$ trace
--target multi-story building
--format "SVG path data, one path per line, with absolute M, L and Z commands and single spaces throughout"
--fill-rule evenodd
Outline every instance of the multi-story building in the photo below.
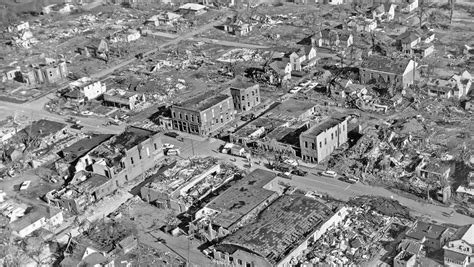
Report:
M 347 142 L 347 120 L 346 116 L 341 118 L 331 118 L 313 125 L 307 130 L 301 134 L 299 140 L 300 140 L 301 156 L 304 161 L 320 163 L 335 150 L 343 144 Z
M 173 129 L 183 132 L 200 135 L 209 135 L 220 129 L 234 119 L 234 106 L 232 102 L 231 96 L 222 94 L 217 94 L 211 91 L 177 105 L 173 105 L 171 108 Z
M 416 64 L 413 60 L 404 59 L 392 60 L 391 58 L 379 56 L 371 56 L 363 62 L 360 68 L 360 77 L 361 83 L 370 84 L 368 83 L 377 84 L 382 84 L 386 87 L 391 86 L 397 88 L 406 88 L 408 85 L 413 84 L 415 78 Z
M 128 127 L 124 132 L 111 138 L 98 146 L 79 159 L 75 167 L 76 172 L 83 170 L 90 170 L 94 173 L 100 174 L 112 180 L 115 186 L 120 186 L 129 181 L 143 174 L 148 170 L 155 166 L 155 162 L 163 155 L 162 143 L 161 138 L 161 133 L 148 130 L 136 127 Z
M 418 221 L 406 232 L 405 236 L 409 239 L 414 240 L 426 247 L 435 250 L 441 249 L 449 237 L 450 233 L 449 229 L 443 226 L 424 222 Z
M 68 74 L 66 62 L 60 61 L 61 62 L 47 64 L 35 65 L 26 69 L 21 71 L 21 78 L 22 82 L 29 84 L 55 83 L 66 78 Z
M 69 86 L 71 91 L 69 92 L 77 92 L 79 96 L 80 100 L 81 99 L 89 100 L 94 99 L 102 95 L 106 92 L 106 85 L 102 83 L 100 82 L 102 81 L 95 81 L 88 77 L 84 77 L 80 79 L 70 83 Z
M 235 110 L 239 112 L 251 110 L 254 107 L 261 103 L 259 84 L 244 84 L 243 82 L 242 86 L 235 85 L 229 89 L 232 97 Z
M 471 266 L 474 264 L 474 224 L 466 225 L 458 229 L 446 244 L 443 248 L 444 250 L 444 266 L 458 266 L 462 267 Z

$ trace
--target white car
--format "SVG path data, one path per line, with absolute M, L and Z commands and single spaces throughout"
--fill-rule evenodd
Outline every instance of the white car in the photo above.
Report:
M 292 159 L 285 159 L 287 160 L 283 160 L 285 161 L 283 162 L 287 164 L 295 167 L 299 165 L 298 164 L 296 160 Z
M 31 181 L 29 180 L 25 180 L 27 181 L 24 181 L 21 185 L 19 190 L 22 191 L 28 189 L 29 185 L 30 187 Z
M 174 145 L 172 144 L 166 143 L 164 144 L 163 145 L 163 149 L 173 149 L 174 147 Z
M 337 174 L 335 171 L 327 170 L 323 172 L 321 172 L 321 175 L 329 177 L 334 178 L 338 175 Z

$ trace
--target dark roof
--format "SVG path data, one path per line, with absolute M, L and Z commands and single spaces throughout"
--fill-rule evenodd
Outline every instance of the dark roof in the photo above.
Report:
M 417 34 L 411 31 L 406 31 L 398 36 L 397 39 L 403 43 L 410 43 L 418 39 L 420 37 Z
M 361 66 L 361 68 L 372 70 L 380 71 L 389 73 L 398 74 L 403 74 L 407 66 L 410 61 L 409 59 L 398 59 L 395 61 L 388 57 L 373 55 L 364 60 Z
M 181 103 L 182 104 L 176 105 L 176 106 L 199 111 L 203 111 L 217 104 L 222 102 L 231 97 L 228 95 L 222 94 L 218 94 L 217 95 L 215 91 L 210 91 L 206 93 L 205 93 L 193 98 Z
M 84 192 L 88 192 L 90 193 L 96 191 L 95 189 L 100 186 L 108 182 L 110 179 L 105 176 L 98 174 L 94 173 L 90 173 L 90 177 L 89 177 L 83 182 L 78 185 L 82 190 Z
M 128 150 L 136 146 L 146 140 L 158 132 L 153 131 L 145 129 L 132 126 L 130 126 L 122 133 L 113 137 L 110 141 L 110 146 L 119 148 L 122 147 Z
M 86 47 L 91 48 L 97 49 L 99 48 L 102 41 L 106 42 L 105 41 L 105 40 L 97 38 L 93 39 L 86 45 Z
M 423 245 L 418 242 L 413 240 L 407 239 L 403 239 L 398 246 L 398 249 L 401 250 L 407 251 L 411 253 L 416 255 L 420 253 L 422 246 Z
M 422 240 L 424 237 L 432 239 L 439 239 L 441 236 L 447 229 L 446 227 L 439 225 L 432 224 L 420 221 L 417 221 L 413 227 L 409 229 L 406 233 L 406 236 L 416 240 Z
M 468 256 L 469 255 L 464 254 L 449 250 L 444 250 L 444 257 L 447 258 L 454 260 L 452 261 L 460 262 L 464 262 Z
M 236 184 L 226 190 L 205 207 L 221 212 L 213 218 L 212 222 L 217 225 L 228 228 L 238 221 L 256 207 L 276 193 L 263 188 L 263 186 L 275 178 L 276 174 L 272 172 L 260 169 L 257 169 L 252 172 L 243 178 Z
M 315 125 L 314 125 L 304 132 L 303 135 L 308 136 L 317 136 L 328 129 L 329 129 L 336 126 L 345 120 L 345 119 L 346 118 L 343 117 L 339 118 L 330 118 Z
M 467 225 L 460 227 L 462 228 L 457 229 L 455 233 L 450 237 L 450 240 L 462 240 L 474 247 L 474 224 L 469 224 L 471 225 Z
M 22 230 L 41 219 L 42 218 L 48 219 L 54 216 L 60 212 L 62 212 L 60 210 L 55 208 L 42 206 L 38 206 L 34 207 L 27 213 L 22 217 L 16 220 L 10 224 L 11 229 L 18 232 Z
M 246 89 L 255 85 L 259 85 L 250 80 L 239 76 L 232 82 L 230 86 L 231 88 L 240 89 Z
M 275 201 L 262 212 L 253 223 L 241 228 L 234 233 L 225 238 L 222 243 L 238 245 L 264 257 L 272 264 L 278 264 L 280 260 L 290 253 L 290 251 L 299 245 L 311 234 L 333 215 L 333 211 L 326 205 L 316 200 L 300 195 L 284 195 Z
M 67 126 L 66 124 L 58 122 L 42 119 L 41 120 L 35 121 L 29 126 L 28 126 L 20 131 L 15 135 L 24 135 L 37 138 L 45 138 L 62 130 Z
M 94 134 L 86 138 L 80 140 L 70 146 L 63 149 L 62 152 L 63 157 L 69 162 L 72 162 L 81 157 L 102 143 L 110 138 L 114 135 L 108 134 Z

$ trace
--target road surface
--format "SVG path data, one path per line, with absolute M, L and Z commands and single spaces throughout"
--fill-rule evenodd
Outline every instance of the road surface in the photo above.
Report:
M 392 198 L 399 201 L 400 203 L 409 208 L 414 216 L 420 216 L 443 223 L 448 223 L 458 225 L 462 225 L 474 223 L 474 218 L 456 213 L 451 217 L 447 217 L 441 214 L 444 212 L 448 213 L 452 211 L 451 208 L 419 202 L 397 194 L 381 187 L 377 187 L 366 185 L 361 183 L 353 184 L 346 183 L 336 179 L 321 176 L 318 171 L 314 169 L 310 169 L 308 175 L 304 177 L 293 175 L 292 180 L 281 178 L 281 180 L 305 191 L 309 190 L 327 194 L 335 198 L 346 201 L 352 197 L 359 196 L 368 195 Z M 219 147 L 225 142 L 214 138 L 209 139 L 180 133 L 184 137 L 184 141 L 179 141 L 174 138 L 163 136 L 163 143 L 170 143 L 180 148 L 182 158 L 203 155 L 213 156 L 237 165 L 242 168 L 247 163 L 244 158 L 236 157 L 218 152 Z M 263 163 L 259 165 L 254 163 L 250 169 L 253 170 L 257 168 L 268 169 L 264 166 L 265 160 L 257 159 Z M 235 159 L 235 162 L 229 159 Z

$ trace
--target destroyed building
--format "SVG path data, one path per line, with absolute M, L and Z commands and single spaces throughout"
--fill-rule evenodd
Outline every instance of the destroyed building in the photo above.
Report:
M 215 92 L 210 91 L 180 104 L 176 104 L 171 107 L 173 129 L 178 131 L 200 135 L 210 135 L 223 128 L 223 127 L 234 119 L 234 107 L 231 96 L 222 94 L 215 94 Z
M 161 133 L 148 130 L 136 127 L 130 126 L 123 133 L 116 135 L 107 141 L 98 146 L 79 159 L 75 167 L 76 172 L 87 169 L 91 169 L 93 173 L 102 175 L 112 180 L 118 187 L 131 180 L 143 174 L 148 170 L 155 166 L 156 161 L 160 159 L 163 155 L 162 143 L 161 138 Z
M 403 89 L 414 83 L 415 79 L 415 71 L 417 64 L 412 60 L 404 59 L 392 60 L 391 58 L 378 56 L 372 56 L 364 60 L 360 68 L 360 77 L 361 83 L 370 84 L 375 84 L 384 87 L 391 87 Z
M 343 207 L 337 210 L 333 210 L 317 200 L 301 195 L 284 195 L 271 204 L 251 223 L 226 237 L 218 244 L 213 247 L 213 256 L 215 260 L 224 264 L 234 264 L 238 266 L 289 266 L 298 263 L 302 254 L 311 244 L 316 242 L 329 229 L 339 224 L 347 215 L 347 208 Z
M 46 194 L 44 198 L 50 206 L 52 206 L 63 209 L 73 214 L 82 214 L 90 205 L 99 201 L 108 195 L 112 193 L 118 188 L 117 184 L 113 182 L 113 180 L 105 176 L 84 171 L 80 171 L 74 175 L 74 176 L 67 186 L 59 190 L 54 190 Z
M 348 118 L 345 117 L 341 118 L 331 118 L 321 122 L 317 123 L 301 134 L 299 139 L 300 139 L 301 156 L 304 161 L 319 163 L 328 157 L 332 152 L 343 144 L 347 142 L 347 122 Z
M 140 195 L 143 200 L 149 203 L 152 203 L 160 208 L 169 208 L 175 210 L 180 213 L 188 210 L 195 201 L 199 201 L 224 183 L 234 177 L 222 170 L 220 165 L 213 159 L 193 160 L 193 165 L 176 166 L 162 176 L 158 176 L 152 181 L 143 186 L 140 190 Z M 223 176 L 220 175 L 222 172 Z
M 112 106 L 121 108 L 125 108 L 129 110 L 135 110 L 139 104 L 146 101 L 145 95 L 134 92 L 129 91 L 120 89 L 113 89 L 106 91 L 103 95 L 103 100 L 104 104 L 108 106 Z
M 265 185 L 269 183 L 276 177 L 275 173 L 261 169 L 257 169 L 250 173 L 219 195 L 209 203 L 195 213 L 195 219 L 190 225 L 190 230 L 204 240 L 213 240 L 227 235 L 242 226 L 248 221 L 255 216 L 278 196 L 276 192 L 265 189 Z
M 10 224 L 10 228 L 14 231 L 12 232 L 22 238 L 27 236 L 39 229 L 43 228 L 49 230 L 54 230 L 54 228 L 63 223 L 63 215 L 61 210 L 54 208 L 47 207 L 41 206 L 36 206 L 31 209 L 21 217 Z
M 82 102 L 98 98 L 98 97 L 103 95 L 106 91 L 106 85 L 99 81 L 94 80 L 88 77 L 84 77 L 82 78 L 70 83 L 67 91 L 63 95 L 64 97 L 75 100 L 75 101 Z

